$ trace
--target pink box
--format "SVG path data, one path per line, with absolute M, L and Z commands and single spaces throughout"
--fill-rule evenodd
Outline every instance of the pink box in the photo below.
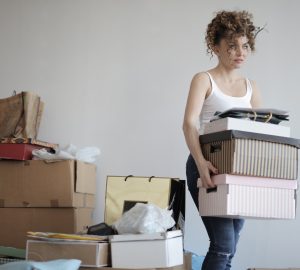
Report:
M 212 179 L 217 186 L 213 189 L 206 189 L 201 187 L 201 180 L 198 181 L 199 191 L 199 211 L 201 216 L 214 216 L 234 218 L 232 217 L 254 218 L 279 219 L 295 219 L 296 196 L 297 182 L 296 180 L 291 180 L 268 178 L 254 177 L 224 174 L 218 175 L 212 176 Z

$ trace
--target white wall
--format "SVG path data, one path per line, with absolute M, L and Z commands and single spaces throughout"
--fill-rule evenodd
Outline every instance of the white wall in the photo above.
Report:
M 95 213 L 95 222 L 103 221 L 104 194 L 106 175 L 149 175 L 179 177 L 185 180 L 185 160 L 188 153 L 181 129 L 184 108 L 190 81 L 194 73 L 212 67 L 214 63 L 205 53 L 204 31 L 214 11 L 221 9 L 247 9 L 254 14 L 256 24 L 262 26 L 266 23 L 268 32 L 261 33 L 257 40 L 257 50 L 244 71 L 251 78 L 256 80 L 262 91 L 265 106 L 290 110 L 292 135 L 300 139 L 300 128 L 296 123 L 300 113 L 298 88 L 300 55 L 297 50 L 300 46 L 297 23 L 300 4 L 297 0 L 258 1 L 178 0 L 60 0 L 0 0 L 0 99 L 9 96 L 13 90 L 34 90 L 45 100 L 46 106 L 38 139 L 63 144 L 73 143 L 79 147 L 92 145 L 100 147 L 102 154 L 98 162 L 97 206 Z M 300 221 L 298 212 L 298 219 L 290 221 L 271 221 L 249 220 L 244 228 L 233 269 L 240 270 L 250 266 L 271 267 L 300 266 L 298 251 L 300 242 Z M 208 245 L 205 231 L 189 196 L 187 202 L 186 248 L 203 255 Z

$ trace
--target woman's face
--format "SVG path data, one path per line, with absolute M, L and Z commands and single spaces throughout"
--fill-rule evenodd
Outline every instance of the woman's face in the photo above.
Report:
M 220 62 L 228 68 L 233 69 L 240 68 L 245 61 L 250 51 L 250 47 L 249 46 L 247 37 L 243 36 L 239 36 L 241 37 L 237 37 L 232 40 L 222 39 L 221 40 L 219 44 L 215 46 L 215 50 L 214 51 L 216 55 L 217 55 Z

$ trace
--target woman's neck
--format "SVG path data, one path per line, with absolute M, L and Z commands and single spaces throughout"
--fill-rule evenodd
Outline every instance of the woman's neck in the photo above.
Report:
M 224 81 L 232 82 L 237 80 L 241 78 L 240 74 L 238 73 L 236 69 L 227 69 L 222 66 L 219 64 L 214 68 L 209 71 L 212 75 L 214 77 L 222 78 L 223 82 Z

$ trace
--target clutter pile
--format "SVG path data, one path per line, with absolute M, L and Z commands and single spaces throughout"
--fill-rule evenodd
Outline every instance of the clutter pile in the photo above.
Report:
M 42 150 L 49 154 L 54 154 L 59 145 L 38 140 L 38 133 L 44 107 L 44 103 L 38 95 L 32 92 L 22 92 L 11 97 L 0 100 L 0 217 L 0 236 L 1 246 L 26 249 L 27 231 L 57 231 L 63 233 L 76 233 L 85 229 L 92 224 L 92 212 L 95 205 L 96 177 L 96 165 L 76 159 L 61 160 L 33 160 L 34 157 L 32 153 L 36 150 Z
M 2 127 L 9 123 L 6 129 L 0 129 L 0 233 L 1 245 L 26 250 L 25 261 L 21 262 L 6 263 L 4 269 L 28 269 L 32 267 L 39 269 L 78 269 L 79 265 L 81 269 L 116 269 L 120 268 L 135 269 L 156 269 L 183 270 L 188 269 L 183 264 L 183 242 L 182 231 L 184 227 L 185 203 L 185 182 L 178 179 L 163 177 L 108 176 L 106 181 L 105 218 L 104 223 L 93 225 L 92 214 L 95 204 L 96 180 L 96 168 L 95 161 L 100 152 L 96 147 L 88 147 L 78 150 L 73 144 L 61 149 L 58 145 L 37 140 L 38 131 L 44 104 L 36 94 L 29 92 L 23 92 L 10 98 L 0 100 L 0 126 Z M 17 109 L 18 114 L 10 112 Z
M 177 179 L 152 177 L 118 176 L 107 176 L 105 222 L 90 226 L 85 234 L 67 234 L 35 232 L 28 233 L 26 260 L 43 261 L 54 260 L 64 258 L 75 258 L 81 260 L 82 269 L 153 269 L 184 270 L 188 269 L 184 264 L 182 231 L 178 229 L 178 222 L 175 222 L 173 211 L 182 212 L 185 206 L 177 202 L 177 196 L 184 190 L 184 184 Z M 164 208 L 155 205 L 159 201 L 163 201 Z M 137 185 L 131 185 L 137 180 Z M 123 185 L 118 183 L 126 181 Z M 117 189 L 113 188 L 116 183 Z M 161 189 L 166 184 L 165 189 Z M 173 181 L 177 182 L 171 185 Z
M 298 150 L 300 146 L 300 140 L 290 137 L 290 126 L 280 125 L 280 121 L 288 121 L 288 112 L 272 109 L 256 109 L 234 108 L 225 112 L 218 113 L 214 119 L 205 127 L 204 134 L 199 137 L 204 157 L 218 169 L 218 175 L 212 176 L 212 180 L 216 184 L 216 188 L 208 189 L 201 187 L 201 178 L 198 182 L 199 188 L 199 211 L 202 216 L 238 217 L 255 218 L 295 219 L 297 181 L 298 173 Z

